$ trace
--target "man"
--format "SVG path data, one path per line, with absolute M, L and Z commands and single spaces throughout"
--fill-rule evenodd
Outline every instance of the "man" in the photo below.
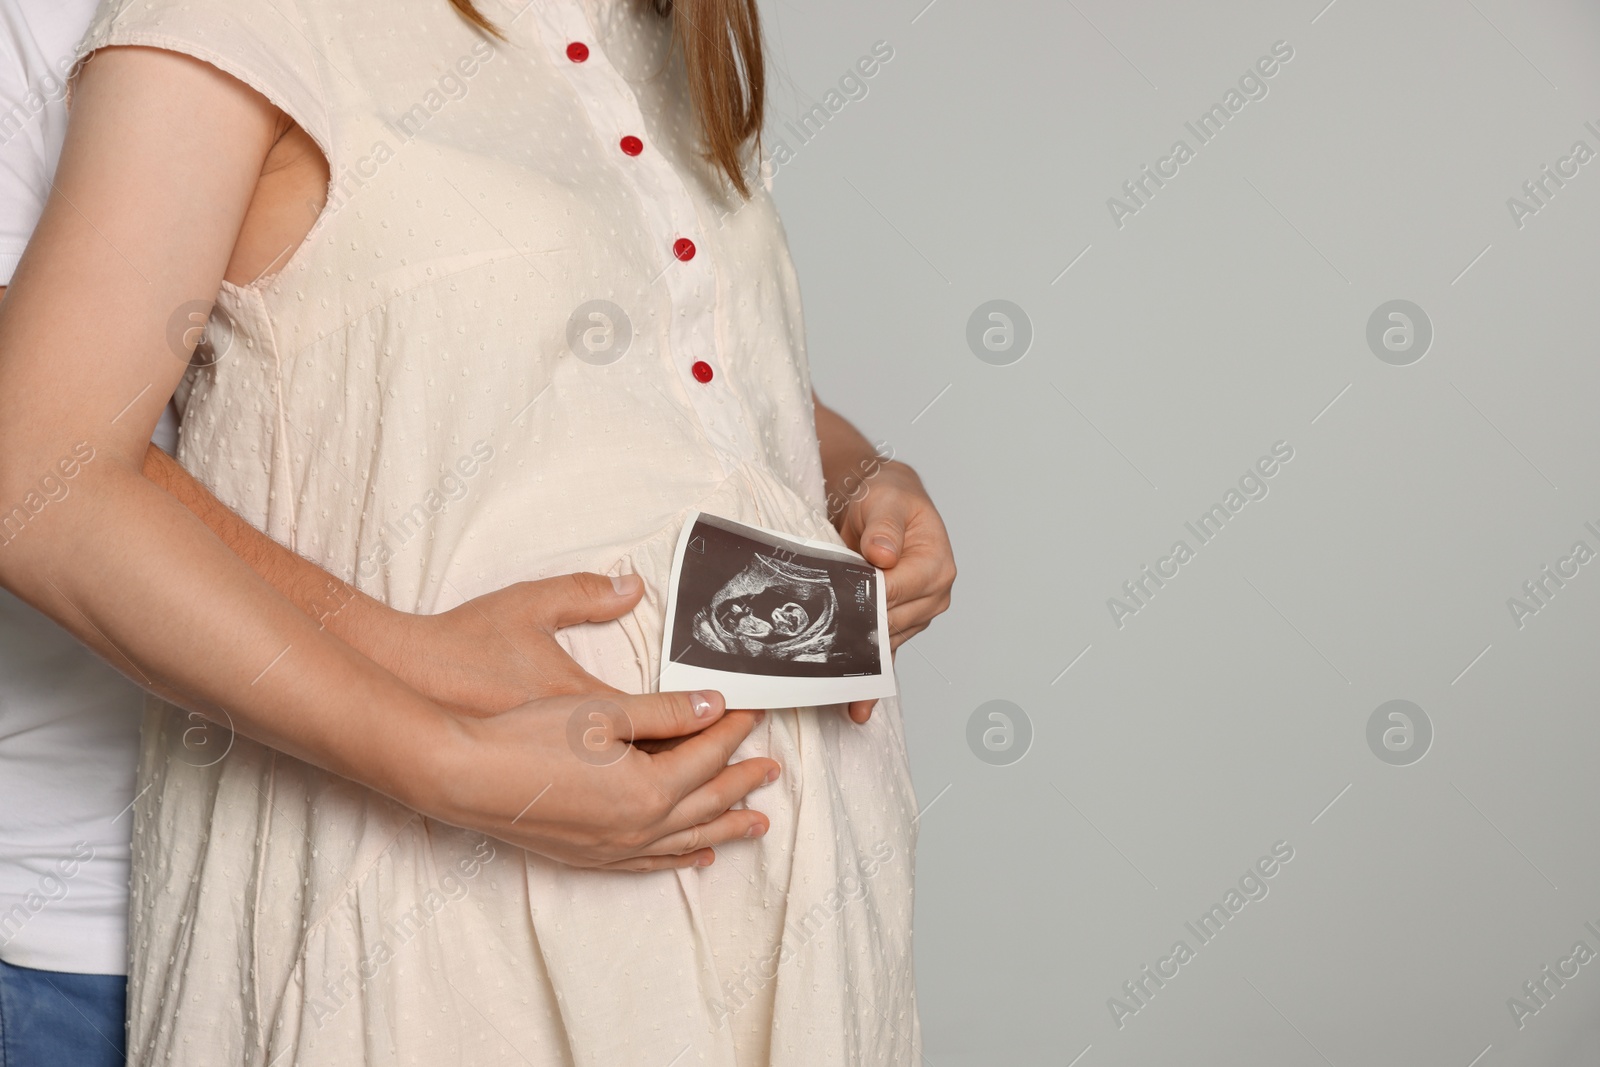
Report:
M 0 1060 L 24 1065 L 123 1063 L 127 894 L 134 774 L 143 693 L 55 624 L 5 590 L 0 590 L 0 1050 Z M 96 5 L 94 0 L 51 0 L 0 6 L 0 189 L 0 296 L 4 292 L 41 211 L 65 133 L 65 76 Z M 161 448 L 175 449 L 178 429 L 169 408 L 156 437 Z

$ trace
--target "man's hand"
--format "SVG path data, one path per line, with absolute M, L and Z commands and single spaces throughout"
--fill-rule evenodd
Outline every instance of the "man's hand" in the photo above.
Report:
M 473 599 L 448 611 L 433 615 L 412 615 L 383 608 L 384 620 L 373 625 L 389 636 L 377 639 L 368 654 L 426 695 L 458 711 L 477 716 L 499 713 L 542 697 L 565 694 L 618 692 L 581 668 L 555 639 L 556 630 L 583 622 L 605 622 L 623 616 L 638 604 L 644 586 L 637 574 L 614 578 L 592 573 L 576 573 L 538 581 L 518 583 Z

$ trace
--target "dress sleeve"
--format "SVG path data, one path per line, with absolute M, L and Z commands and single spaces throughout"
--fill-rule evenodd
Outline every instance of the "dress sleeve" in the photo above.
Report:
M 84 61 L 98 48 L 119 45 L 145 46 L 183 53 L 209 64 L 250 86 L 287 114 L 313 138 L 333 165 L 332 132 L 326 93 L 327 73 L 331 70 L 321 29 L 305 18 L 297 0 L 126 0 L 104 0 L 78 49 L 79 57 L 69 81 L 67 103 L 70 108 L 72 84 Z

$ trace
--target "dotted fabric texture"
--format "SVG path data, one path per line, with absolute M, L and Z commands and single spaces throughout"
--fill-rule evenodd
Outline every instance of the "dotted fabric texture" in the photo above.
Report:
M 442 0 L 107 0 L 86 45 L 139 44 L 193 54 L 256 88 L 305 128 L 330 159 L 331 196 L 309 237 L 269 276 L 221 292 L 216 360 L 184 382 L 181 461 L 231 508 L 284 544 L 400 610 L 434 613 L 514 582 L 581 570 L 642 575 L 647 596 L 627 619 L 566 630 L 561 638 L 584 668 L 625 691 L 655 687 L 668 570 L 680 521 L 691 508 L 837 542 L 825 512 L 798 288 L 781 225 L 760 179 L 745 204 L 702 159 L 669 21 L 628 0 L 479 1 L 509 40 L 478 34 Z M 711 869 L 647 874 L 574 870 L 420 817 L 373 793 L 239 738 L 213 766 L 193 767 L 175 710 L 151 700 L 141 756 L 132 892 L 131 1065 L 299 1064 L 780 1065 L 912 1064 L 921 1058 L 910 951 L 915 810 L 897 701 L 887 699 L 864 728 L 835 708 L 774 711 L 735 756 L 774 756 L 786 772 L 752 801 L 773 820 L 767 837 L 722 848 Z

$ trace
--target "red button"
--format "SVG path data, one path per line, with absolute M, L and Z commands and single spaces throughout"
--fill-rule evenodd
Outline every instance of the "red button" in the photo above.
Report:
M 581 42 L 572 42 L 567 46 L 566 53 L 568 57 L 572 62 L 579 63 L 586 61 L 589 56 L 589 49 L 587 45 Z
M 713 377 L 713 370 L 709 363 L 702 361 L 697 361 L 691 365 L 691 371 L 696 380 L 702 383 L 709 383 Z
M 629 156 L 638 156 L 643 150 L 643 142 L 636 136 L 629 135 L 623 137 L 620 142 L 620 147 L 622 152 Z
M 693 242 L 686 238 L 678 238 L 674 244 L 673 253 L 678 260 L 686 262 L 693 259 L 696 252 L 696 248 Z

